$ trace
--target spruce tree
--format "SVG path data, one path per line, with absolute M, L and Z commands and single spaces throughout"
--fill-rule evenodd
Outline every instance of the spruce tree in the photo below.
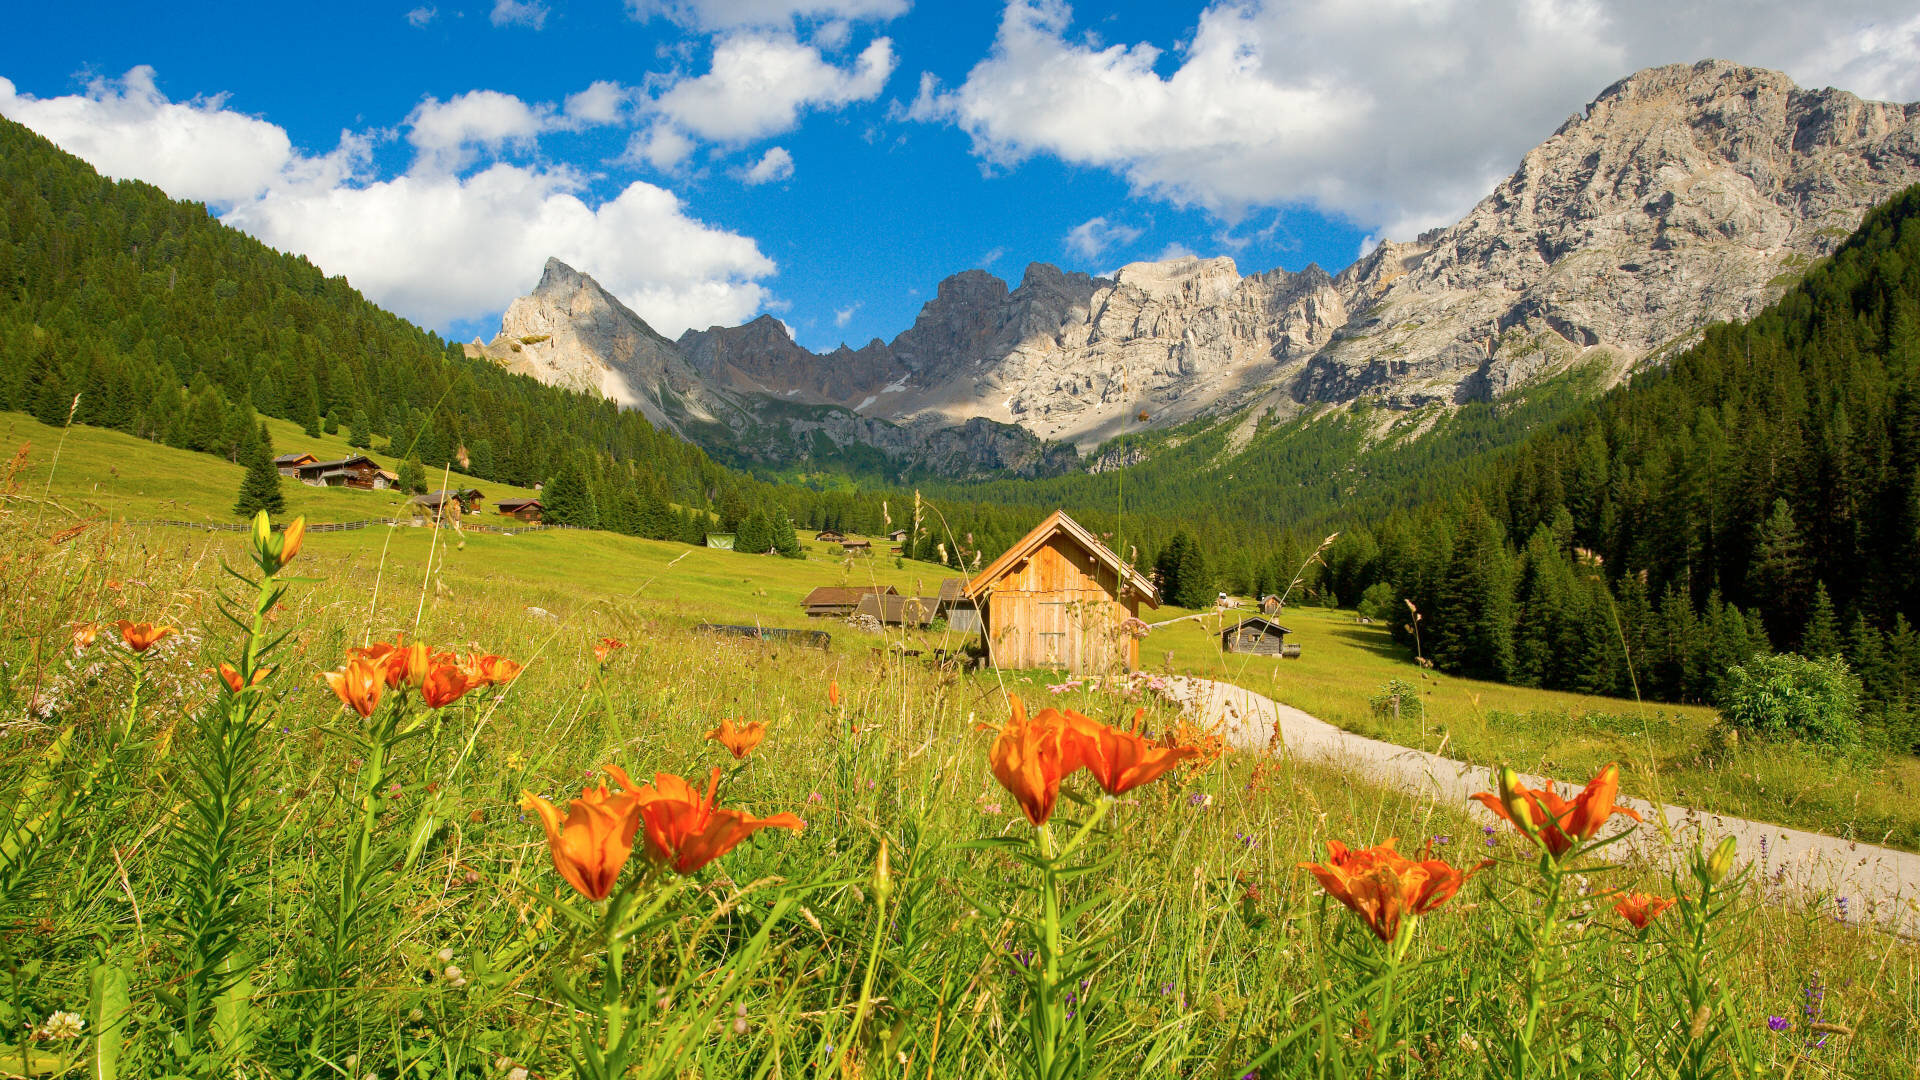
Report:
M 397 470 L 397 486 L 403 492 L 411 495 L 425 493 L 427 489 L 427 481 L 424 466 L 416 454 L 405 459 Z
M 364 450 L 372 448 L 372 436 L 370 420 L 364 410 L 356 408 L 352 414 L 348 444 L 355 448 Z
M 541 500 L 547 522 L 584 528 L 599 528 L 599 514 L 591 488 L 576 456 L 568 454 L 553 480 L 543 488 Z
M 1818 582 L 1816 586 L 1813 600 L 1799 650 L 1805 656 L 1820 659 L 1842 654 L 1843 646 L 1838 618 L 1824 582 Z
M 285 512 L 285 500 L 280 484 L 280 476 L 273 462 L 273 452 L 264 427 L 245 438 L 241 455 L 248 468 L 242 480 L 234 510 L 237 515 L 249 518 L 263 510 L 273 516 Z

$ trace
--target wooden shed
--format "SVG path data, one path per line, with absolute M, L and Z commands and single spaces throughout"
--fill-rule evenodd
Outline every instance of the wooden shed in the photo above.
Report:
M 303 452 L 277 455 L 274 459 L 275 466 L 280 475 L 287 477 L 297 477 L 301 468 L 315 463 L 318 459 L 311 453 Z
M 990 657 L 997 665 L 1010 668 L 1055 667 L 1077 674 L 1101 673 L 1122 665 L 1130 670 L 1138 665 L 1138 640 L 1127 628 L 1128 619 L 1137 621 L 1141 602 L 1156 609 L 1160 602 L 1152 583 L 1066 514 L 1058 510 L 967 583 L 965 595 L 977 604 Z
M 809 617 L 845 617 L 855 613 L 863 596 L 871 594 L 896 595 L 898 591 L 892 586 L 867 585 L 854 587 L 834 586 L 823 586 L 815 588 L 800 602 L 804 612 Z
M 982 628 L 979 608 L 973 599 L 966 594 L 966 578 L 950 578 L 942 581 L 937 598 L 938 606 L 936 616 L 945 619 L 950 629 L 959 633 L 980 633 Z
M 848 555 L 872 555 L 872 546 L 870 540 L 849 538 L 842 541 L 841 545 L 844 553 Z
M 868 593 L 860 598 L 856 613 L 870 616 L 886 626 L 924 627 L 933 620 L 937 606 L 937 599 L 932 597 L 914 597 L 874 593 Z
M 842 533 L 832 530 L 824 530 L 816 534 L 815 540 L 823 542 L 839 543 L 847 539 Z
M 512 517 L 524 522 L 539 524 L 543 522 L 543 506 L 538 499 L 516 499 L 499 500 L 496 504 L 500 514 Z
M 1279 596 L 1269 594 L 1262 597 L 1260 605 L 1262 613 L 1266 615 L 1278 615 L 1283 609 L 1283 603 Z
M 1298 658 L 1300 651 L 1299 645 L 1285 643 L 1284 638 L 1291 631 L 1266 616 L 1254 616 L 1220 631 L 1221 645 L 1224 652 Z

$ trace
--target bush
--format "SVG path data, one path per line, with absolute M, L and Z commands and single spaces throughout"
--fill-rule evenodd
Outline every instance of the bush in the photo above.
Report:
M 1418 721 L 1424 719 L 1424 705 L 1415 686 L 1398 679 L 1393 679 L 1379 687 L 1369 703 L 1374 716 L 1383 720 L 1394 719 Z
M 1399 603 L 1394 586 L 1387 582 L 1376 582 L 1365 590 L 1356 608 L 1358 614 L 1375 622 L 1389 622 L 1396 617 Z
M 1834 748 L 1851 747 L 1859 742 L 1861 683 L 1841 657 L 1813 660 L 1791 653 L 1758 656 L 1728 672 L 1717 706 L 1728 726 L 1741 734 L 1762 738 L 1787 738 Z

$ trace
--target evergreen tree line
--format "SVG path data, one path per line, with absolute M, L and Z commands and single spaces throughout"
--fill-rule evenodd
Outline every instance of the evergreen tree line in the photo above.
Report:
M 1348 579 L 1333 585 L 1345 597 L 1382 583 L 1421 614 L 1417 625 L 1403 607 L 1393 621 L 1400 636 L 1446 671 L 1531 685 L 1684 701 L 1713 701 L 1729 666 L 1768 650 L 1845 658 L 1861 676 L 1870 717 L 1898 740 L 1912 741 L 1920 707 L 1920 389 L 1920 191 L 1917 186 L 1869 214 L 1858 232 L 1774 305 L 1748 323 L 1718 325 L 1664 369 L 1646 371 L 1481 469 L 1468 483 L 1423 510 L 1395 512 L 1344 539 Z

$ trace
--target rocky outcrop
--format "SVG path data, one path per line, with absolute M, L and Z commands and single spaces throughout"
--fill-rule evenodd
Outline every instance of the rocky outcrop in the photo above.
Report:
M 771 460 L 871 446 L 905 469 L 1044 471 L 1066 467 L 1059 443 L 1087 452 L 1117 435 L 1213 415 L 1261 415 L 1365 398 L 1389 406 L 1449 405 L 1508 394 L 1578 363 L 1603 362 L 1616 377 L 1691 341 L 1708 322 L 1751 316 L 1856 228 L 1867 209 L 1920 179 L 1920 106 L 1866 102 L 1841 90 L 1803 90 L 1779 73 L 1710 60 L 1643 71 L 1612 86 L 1524 158 L 1518 169 L 1457 224 L 1403 242 L 1385 242 L 1334 277 L 1315 266 L 1243 276 L 1231 259 L 1190 257 L 1125 265 L 1110 280 L 1032 263 L 1016 288 L 980 269 L 951 275 L 897 338 L 817 355 L 797 345 L 775 318 L 690 333 L 670 344 L 585 277 L 551 260 L 536 293 L 515 303 L 485 354 L 557 383 L 593 389 Z
M 1868 102 L 1842 90 L 1802 90 L 1780 73 L 1717 61 L 1644 70 L 1608 88 L 1524 159 L 1518 169 L 1458 223 L 1405 244 L 1386 244 L 1341 274 L 1336 284 L 1355 314 L 1300 375 L 1293 388 L 1298 400 L 1345 401 L 1365 394 L 1406 405 L 1496 397 L 1584 359 L 1600 358 L 1622 371 L 1689 342 L 1710 322 L 1749 317 L 1774 300 L 1805 266 L 1828 253 L 1858 225 L 1866 210 L 1920 179 L 1920 106 Z

